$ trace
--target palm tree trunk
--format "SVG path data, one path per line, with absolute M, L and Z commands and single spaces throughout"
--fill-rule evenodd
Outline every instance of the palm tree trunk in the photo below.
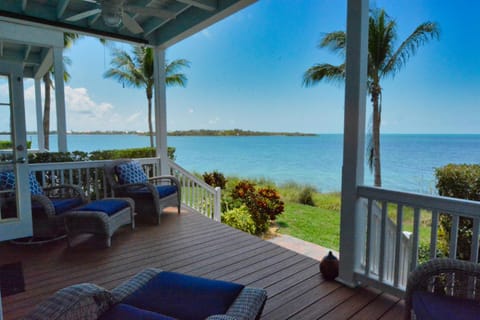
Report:
M 381 93 L 381 89 L 379 86 L 375 86 L 372 89 L 372 97 L 371 99 L 373 107 L 373 123 L 372 128 L 373 150 L 373 156 L 374 178 L 374 186 L 381 187 L 381 172 L 380 149 L 380 134 L 381 112 L 379 102 L 379 98 Z
M 44 141 L 44 145 L 45 149 L 50 150 L 49 145 L 50 123 L 50 116 L 51 94 L 51 87 L 52 85 L 49 72 L 48 72 L 44 75 L 43 79 L 45 88 L 44 110 L 43 121 Z
M 150 143 L 150 147 L 154 147 L 153 135 L 152 118 L 152 99 L 150 96 L 148 99 L 148 123 L 149 131 Z

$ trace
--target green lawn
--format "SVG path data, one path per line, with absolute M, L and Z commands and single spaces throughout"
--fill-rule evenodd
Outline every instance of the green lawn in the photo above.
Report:
M 277 223 L 279 228 L 278 232 L 285 234 L 329 248 L 339 251 L 339 229 L 340 217 L 338 212 L 321 208 L 294 203 L 286 203 L 284 213 L 278 216 Z

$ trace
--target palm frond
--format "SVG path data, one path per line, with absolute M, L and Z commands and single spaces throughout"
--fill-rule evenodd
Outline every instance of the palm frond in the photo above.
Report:
M 345 78 L 345 64 L 343 64 L 336 66 L 329 64 L 316 64 L 308 69 L 303 76 L 303 84 L 305 87 L 309 87 L 318 83 L 323 80 L 335 82 L 343 82 Z
M 335 32 L 328 33 L 324 35 L 319 44 L 319 48 L 327 48 L 331 50 L 332 52 L 339 53 L 343 56 L 345 56 L 346 50 L 346 33 L 343 31 L 333 31 Z
M 417 27 L 414 31 L 398 48 L 386 64 L 383 71 L 384 74 L 391 74 L 393 75 L 401 69 L 406 63 L 410 57 L 415 55 L 419 47 L 427 43 L 431 40 L 439 39 L 440 35 L 440 31 L 439 27 L 437 23 L 428 21 L 423 23 Z
M 165 69 L 165 76 L 166 76 L 165 80 L 167 86 L 178 86 L 185 87 L 188 79 L 184 73 L 178 72 L 183 68 L 187 68 L 190 66 L 190 62 L 185 59 L 178 59 L 166 64 Z

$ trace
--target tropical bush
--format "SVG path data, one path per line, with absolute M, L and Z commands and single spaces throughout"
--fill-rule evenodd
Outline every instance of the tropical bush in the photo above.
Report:
M 12 147 L 12 142 L 7 140 L 0 140 L 0 150 L 3 149 L 11 149 Z M 30 149 L 32 144 L 32 142 L 31 141 L 27 141 L 27 149 Z
M 304 186 L 306 187 L 303 187 L 298 196 L 298 203 L 307 205 L 311 206 L 315 206 L 315 201 L 314 203 L 313 196 L 314 192 L 316 192 L 315 188 L 308 186 Z
M 248 209 L 245 205 L 228 211 L 222 214 L 221 221 L 226 224 L 230 226 L 250 234 L 256 234 L 256 228 L 255 223 L 252 218 Z
M 480 165 L 473 165 L 463 164 L 459 165 L 451 164 L 436 169 L 435 173 L 437 181 L 436 185 L 439 195 L 477 201 L 480 201 Z M 473 223 L 472 219 L 461 217 L 459 223 L 457 247 L 457 258 L 464 260 L 470 260 L 472 238 L 472 229 Z M 448 243 L 450 238 L 451 218 L 448 214 L 440 214 L 439 247 L 446 251 L 449 246 Z
M 237 207 L 240 205 L 245 205 L 248 209 L 256 227 L 257 234 L 267 231 L 269 227 L 270 220 L 275 220 L 277 215 L 282 213 L 284 209 L 284 203 L 280 200 L 280 196 L 276 190 L 272 187 L 265 187 L 257 189 L 252 181 L 245 180 L 240 180 L 231 192 L 232 205 Z
M 214 171 L 209 173 L 205 172 L 202 176 L 204 181 L 209 185 L 213 187 L 220 187 L 221 189 L 225 189 L 227 181 L 225 178 L 225 176 L 221 173 L 217 171 Z

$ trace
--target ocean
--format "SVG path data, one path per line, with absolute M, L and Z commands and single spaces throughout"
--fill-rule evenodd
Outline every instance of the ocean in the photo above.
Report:
M 265 178 L 280 183 L 293 181 L 304 184 L 309 184 L 324 192 L 339 191 L 341 187 L 342 145 L 344 137 L 340 134 L 322 134 L 317 136 L 295 137 L 276 136 L 236 137 L 168 137 L 168 145 L 176 148 L 176 161 L 187 170 L 200 173 L 217 170 L 226 175 L 234 175 L 249 178 Z M 382 175 L 383 187 L 396 190 L 435 194 L 435 168 L 451 163 L 480 163 L 480 135 L 450 135 L 428 134 L 419 135 L 387 134 L 381 136 Z M 149 140 L 147 136 L 127 135 L 68 135 L 69 151 L 79 150 L 86 151 L 116 149 L 149 146 Z M 365 171 L 365 184 L 373 186 L 373 175 L 366 166 Z M 28 135 L 27 139 L 32 141 L 32 149 L 37 148 L 35 135 Z M 56 137 L 54 134 L 51 138 L 51 145 L 56 148 Z M 0 140 L 9 138 L 0 135 Z

